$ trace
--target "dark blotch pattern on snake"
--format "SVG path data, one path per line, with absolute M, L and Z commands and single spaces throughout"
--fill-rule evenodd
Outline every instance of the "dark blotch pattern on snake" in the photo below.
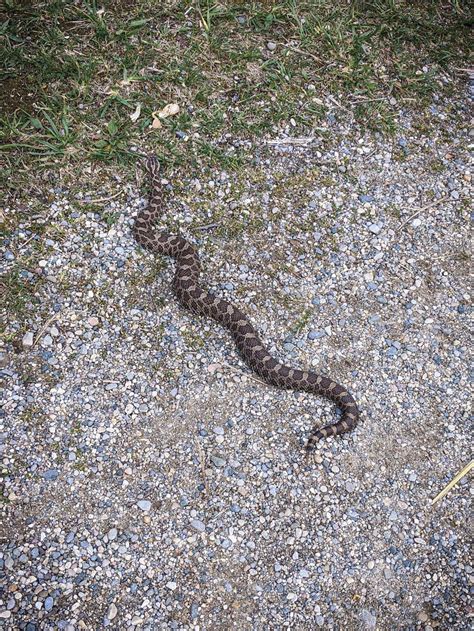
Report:
M 154 225 L 161 217 L 163 209 L 163 190 L 159 173 L 159 163 L 155 157 L 150 157 L 147 161 L 147 169 L 151 178 L 151 192 L 148 207 L 140 212 L 133 227 L 133 234 L 140 245 L 154 253 L 173 257 L 176 261 L 176 269 L 173 284 L 173 289 L 180 303 L 185 307 L 202 316 L 209 316 L 229 330 L 241 355 L 250 368 L 266 382 L 278 387 L 308 392 L 325 397 L 335 402 L 342 412 L 342 418 L 334 424 L 312 430 L 306 445 L 308 451 L 313 450 L 319 439 L 342 434 L 352 430 L 357 424 L 359 413 L 354 399 L 346 389 L 331 379 L 313 372 L 296 369 L 283 365 L 271 356 L 260 339 L 256 331 L 244 313 L 230 303 L 211 294 L 199 285 L 200 265 L 199 255 L 195 247 L 179 235 L 172 235 L 164 231 L 158 231 Z

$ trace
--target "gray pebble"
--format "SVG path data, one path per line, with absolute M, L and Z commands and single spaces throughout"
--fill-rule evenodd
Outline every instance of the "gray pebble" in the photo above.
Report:
M 377 620 L 376 616 L 366 609 L 362 609 L 359 615 L 361 621 L 364 625 L 364 629 L 370 630 L 371 629 L 375 629 L 376 627 Z
M 46 611 L 50 611 L 53 607 L 54 603 L 54 601 L 52 597 L 47 597 L 44 602 L 44 607 Z
M 56 469 L 49 469 L 43 473 L 43 478 L 48 481 L 53 481 L 57 479 L 59 475 L 59 471 Z
M 211 455 L 210 459 L 215 466 L 219 468 L 221 468 L 225 466 L 226 464 L 226 460 L 223 458 L 216 455 Z
M 309 332 L 307 337 L 308 337 L 309 340 L 314 340 L 319 339 L 325 336 L 326 334 L 324 330 L 313 330 Z
M 380 225 L 376 223 L 373 223 L 368 226 L 368 230 L 374 234 L 377 235 L 381 232 L 381 227 Z
M 33 333 L 29 331 L 23 336 L 22 340 L 22 344 L 24 348 L 29 348 L 33 346 L 34 340 Z
M 203 532 L 206 530 L 206 526 L 205 525 L 202 521 L 197 519 L 193 519 L 191 522 L 191 526 L 196 530 L 199 532 Z
M 113 528 L 108 531 L 107 536 L 110 542 L 116 539 L 118 532 L 116 528 Z

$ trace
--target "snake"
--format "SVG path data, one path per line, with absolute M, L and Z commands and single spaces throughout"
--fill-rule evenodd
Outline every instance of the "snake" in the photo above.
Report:
M 271 356 L 248 317 L 236 306 L 206 290 L 200 283 L 201 262 L 196 246 L 179 234 L 172 234 L 165 230 L 158 229 L 157 225 L 164 214 L 165 207 L 165 192 L 160 173 L 160 163 L 156 156 L 151 155 L 145 160 L 145 167 L 151 183 L 148 204 L 139 211 L 132 228 L 132 234 L 140 246 L 156 255 L 168 256 L 175 259 L 176 265 L 172 286 L 173 292 L 181 305 L 195 314 L 211 318 L 229 331 L 241 356 L 250 369 L 267 384 L 283 389 L 306 392 L 326 398 L 335 403 L 342 413 L 338 421 L 321 427 L 314 427 L 309 434 L 305 447 L 307 454 L 313 451 L 320 440 L 332 436 L 336 436 L 349 432 L 355 428 L 359 419 L 359 412 L 356 402 L 347 389 L 330 378 L 309 370 L 302 370 L 286 366 Z

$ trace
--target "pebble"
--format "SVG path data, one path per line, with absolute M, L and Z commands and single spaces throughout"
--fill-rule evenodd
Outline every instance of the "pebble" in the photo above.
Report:
M 107 536 L 109 541 L 112 541 L 116 539 L 118 532 L 116 528 L 113 528 L 108 531 Z
M 377 620 L 376 616 L 366 609 L 362 609 L 360 613 L 360 619 L 363 624 L 365 629 L 375 629 L 377 624 Z
M 325 336 L 326 334 L 324 330 L 313 330 L 308 333 L 308 339 L 313 340 L 319 339 Z
M 276 43 L 271 41 L 269 41 L 268 43 L 267 41 L 267 46 L 268 50 L 273 51 L 276 49 Z
M 25 333 L 25 334 L 22 339 L 22 344 L 24 348 L 30 348 L 33 346 L 34 340 L 33 333 L 29 331 L 30 332 Z
M 112 602 L 108 609 L 107 616 L 107 617 L 109 621 L 113 621 L 117 615 L 118 614 L 118 610 L 115 604 L 113 603 Z
M 196 530 L 199 532 L 203 532 L 207 529 L 206 528 L 205 524 L 201 521 L 197 519 L 193 519 L 191 522 L 191 526 Z
M 380 225 L 376 223 L 373 223 L 368 226 L 368 230 L 374 234 L 377 235 L 381 232 L 381 227 Z
M 59 471 L 56 469 L 49 469 L 43 473 L 43 478 L 48 481 L 53 481 L 57 479 L 59 475 Z
M 150 511 L 151 507 L 151 502 L 147 500 L 141 500 L 137 502 L 137 506 L 143 511 L 146 512 Z
M 226 460 L 223 458 L 212 454 L 210 458 L 212 462 L 216 467 L 221 468 L 225 466 L 226 464 Z

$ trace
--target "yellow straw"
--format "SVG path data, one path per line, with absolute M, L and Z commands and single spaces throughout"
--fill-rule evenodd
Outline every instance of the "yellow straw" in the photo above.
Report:
M 472 460 L 460 471 L 456 475 L 446 486 L 435 498 L 431 500 L 431 505 L 433 505 L 444 497 L 474 466 L 474 460 Z

